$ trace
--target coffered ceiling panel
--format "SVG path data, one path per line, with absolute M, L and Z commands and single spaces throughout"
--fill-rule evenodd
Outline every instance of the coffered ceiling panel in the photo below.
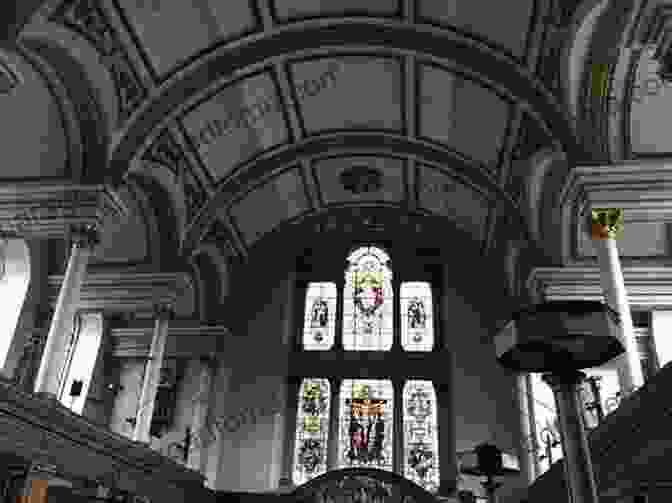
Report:
M 216 42 L 233 38 L 254 29 L 257 23 L 248 0 L 200 0 L 195 2 L 171 0 L 117 0 L 144 50 L 153 68 L 159 75 L 163 76 L 185 62 L 191 56 Z
M 662 81 L 658 75 L 659 63 L 653 59 L 654 48 L 642 51 L 642 56 L 638 64 L 631 101 L 630 131 L 631 151 L 636 154 L 652 154 L 672 152 L 672 130 L 668 125 L 669 119 L 672 113 L 672 85 Z M 611 101 L 611 106 L 614 111 L 622 104 Z
M 479 242 L 485 238 L 485 229 L 489 208 L 489 204 L 486 198 L 474 190 L 451 177 L 438 169 L 427 166 L 419 166 L 419 203 L 421 207 L 436 214 L 451 218 L 458 226 L 471 233 Z
M 642 258 L 667 256 L 670 252 L 670 238 L 668 225 L 662 222 L 626 222 L 622 233 L 617 240 L 617 245 L 620 256 L 631 258 Z M 597 256 L 593 247 L 585 233 L 577 229 L 578 243 L 578 256 L 581 258 L 593 258 Z
M 288 140 L 288 130 L 280 108 L 277 87 L 269 74 L 259 74 L 231 85 L 203 102 L 184 116 L 182 120 L 189 135 L 213 177 L 218 180 L 228 175 L 235 165 L 248 159 L 258 153 Z
M 326 130 L 347 129 L 351 128 L 402 131 L 401 71 L 400 61 L 392 58 L 378 58 L 358 56 L 348 56 L 340 58 L 329 58 L 291 63 L 290 68 L 296 98 L 299 104 L 299 111 L 304 127 L 309 134 Z
M 400 202 L 405 198 L 404 175 L 404 160 L 389 158 L 378 158 L 365 156 L 335 158 L 325 159 L 317 162 L 313 165 L 316 182 L 325 204 L 340 203 L 352 203 L 368 201 Z
M 364 12 L 370 15 L 381 15 L 385 16 L 393 15 L 399 11 L 400 0 L 367 0 L 365 3 L 360 0 L 324 0 L 320 1 L 310 0 L 275 0 L 273 3 L 275 8 L 276 16 L 281 20 L 309 17 L 324 16 L 358 12 Z
M 519 0 L 508 2 L 494 2 L 490 0 L 419 0 L 419 12 L 420 16 L 438 24 L 447 25 L 466 31 L 502 46 L 517 57 L 523 56 L 535 0 Z
M 434 141 L 439 142 L 472 158 L 484 162 L 493 168 L 497 161 L 506 129 L 509 105 L 495 93 L 471 81 L 435 66 L 421 65 L 419 73 L 420 83 L 420 116 L 419 127 L 420 135 Z
M 230 212 L 248 245 L 252 244 L 264 234 L 285 220 L 290 219 L 309 209 L 310 205 L 307 199 L 305 188 L 297 168 L 293 168 L 278 175 L 251 191 L 241 200 L 232 206 Z

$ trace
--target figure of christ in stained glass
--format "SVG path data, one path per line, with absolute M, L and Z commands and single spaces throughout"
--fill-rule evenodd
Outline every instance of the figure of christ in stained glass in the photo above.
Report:
M 352 381 L 344 382 L 341 413 L 341 437 L 339 441 L 339 463 L 341 467 L 356 466 L 366 466 L 392 470 L 391 448 L 392 420 L 392 390 L 390 381 Z
M 434 343 L 432 312 L 432 291 L 428 282 L 403 282 L 401 286 L 400 293 L 402 314 L 405 318 L 402 322 L 402 349 L 409 351 L 431 351 Z
M 303 343 L 303 348 L 307 350 L 328 350 L 333 347 L 335 332 L 335 313 L 337 292 L 335 283 L 323 282 L 309 284 L 306 294 L 305 315 Z
M 393 295 L 391 279 L 392 275 L 390 268 L 386 265 L 388 258 L 380 249 L 372 248 L 361 248 L 352 253 L 349 258 L 349 266 L 346 273 L 346 281 L 344 293 L 343 340 L 345 350 L 388 350 L 392 347 Z

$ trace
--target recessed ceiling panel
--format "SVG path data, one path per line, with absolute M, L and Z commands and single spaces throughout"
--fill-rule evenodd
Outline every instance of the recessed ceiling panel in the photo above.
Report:
M 489 207 L 488 201 L 482 195 L 439 170 L 428 166 L 421 166 L 419 180 L 419 203 L 421 207 L 436 214 L 448 217 L 460 227 L 474 235 L 476 240 L 481 241 L 485 235 L 485 228 Z
M 651 154 L 672 152 L 672 130 L 669 126 L 669 120 L 672 115 L 672 86 L 668 83 L 663 82 L 657 74 L 659 63 L 652 58 L 655 48 L 643 51 L 637 70 L 636 78 L 632 94 L 630 124 L 631 149 L 633 153 L 642 154 Z M 614 111 L 623 104 L 613 102 L 609 104 Z
M 619 254 L 624 257 L 637 258 L 655 257 L 668 256 L 670 250 L 668 232 L 668 225 L 662 222 L 626 222 L 622 233 L 617 240 L 617 246 L 619 250 Z M 585 233 L 578 229 L 578 256 L 584 258 L 597 257 L 593 247 Z
M 382 130 L 402 131 L 401 76 L 400 61 L 390 58 L 377 58 L 358 56 L 348 56 L 341 58 L 325 58 L 290 64 L 291 78 L 303 123 L 309 134 L 326 130 L 349 129 Z
M 287 126 L 281 111 L 276 85 L 268 74 L 261 74 L 243 80 L 226 88 L 185 115 L 182 121 L 203 160 L 215 179 L 222 179 L 239 163 L 248 159 L 262 151 L 287 141 L 288 135 Z
M 259 187 L 255 188 L 242 199 L 231 207 L 231 215 L 235 220 L 247 244 L 251 244 L 285 220 L 290 219 L 308 210 L 310 206 L 305 193 L 305 187 L 299 174 L 299 170 L 295 168 L 279 174 Z
M 404 161 L 399 159 L 358 156 L 354 157 L 325 159 L 314 163 L 314 170 L 325 204 L 340 203 L 353 203 L 367 201 L 401 202 L 405 198 L 404 181 Z
M 496 163 L 505 133 L 509 108 L 508 104 L 493 92 L 469 80 L 464 79 L 452 73 L 434 66 L 422 65 L 420 69 L 420 121 L 419 125 L 420 135 L 441 143 L 470 157 L 487 164 L 493 169 Z
M 274 0 L 274 4 L 276 16 L 282 21 L 295 18 L 341 15 L 356 13 L 368 14 L 373 16 L 377 15 L 388 16 L 393 15 L 399 11 L 399 6 L 400 0 L 367 0 L 365 3 L 360 0 Z
M 186 61 L 192 56 L 219 41 L 233 38 L 254 29 L 257 23 L 248 0 L 200 0 L 195 2 L 172 0 L 118 0 L 152 65 L 159 75 L 165 75 Z
M 458 29 L 466 31 L 502 46 L 517 57 L 523 57 L 535 0 L 519 0 L 507 2 L 497 2 L 490 0 L 419 0 L 419 12 L 421 16 L 439 24 L 453 26 Z

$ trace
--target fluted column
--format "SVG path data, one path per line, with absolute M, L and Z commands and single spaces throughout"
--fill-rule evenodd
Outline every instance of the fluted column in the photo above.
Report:
M 153 337 L 144 376 L 140 400 L 137 411 L 133 440 L 146 443 L 150 443 L 150 429 L 161 372 L 168 333 L 169 322 L 172 312 L 172 306 L 165 304 L 156 305 L 155 316 L 155 323 Z
M 585 377 L 584 373 L 577 371 L 569 371 L 564 374 L 545 374 L 542 379 L 552 388 L 555 398 L 563 445 L 565 469 L 570 496 L 570 500 L 574 503 L 598 503 L 597 491 L 593 468 L 587 438 L 582 419 L 582 409 L 579 398 L 579 388 Z
M 626 351 L 623 360 L 624 364 L 620 374 L 622 392 L 628 393 L 644 384 L 644 380 L 636 342 L 628 299 L 616 243 L 616 238 L 623 228 L 623 210 L 611 209 L 592 209 L 590 217 L 590 232 L 593 246 L 596 252 L 600 271 L 600 279 L 606 302 L 617 311 L 620 317 L 619 329 L 622 342 Z
M 208 435 L 206 421 L 209 412 L 211 392 L 214 370 L 214 360 L 210 358 L 202 358 L 198 381 L 199 388 L 197 394 L 194 398 L 192 417 L 191 430 L 193 437 L 188 456 L 188 467 L 200 472 L 205 472 L 207 457 L 207 445 L 211 440 Z
M 59 293 L 44 348 L 38 373 L 35 382 L 35 392 L 44 394 L 55 399 L 59 390 L 59 380 L 63 367 L 67 348 L 73 325 L 73 320 L 78 304 L 82 285 L 85 278 L 88 262 L 98 238 L 96 231 L 92 228 L 74 230 L 72 234 L 73 241 L 67 267 Z

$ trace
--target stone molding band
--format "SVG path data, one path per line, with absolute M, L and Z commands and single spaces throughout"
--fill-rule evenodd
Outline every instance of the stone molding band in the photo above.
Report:
M 69 230 L 80 228 L 99 227 L 105 218 L 127 214 L 128 209 L 116 193 L 106 185 L 73 185 L 68 179 L 55 182 L 22 182 L 0 186 L 0 234 L 13 237 L 29 237 L 62 239 Z
M 89 271 L 82 286 L 77 309 L 100 309 L 116 312 L 135 312 L 139 311 L 154 312 L 156 305 L 173 306 L 179 293 L 181 286 L 190 280 L 186 272 L 171 273 L 143 272 L 125 269 L 112 271 Z M 51 305 L 55 304 L 63 279 L 63 275 L 50 275 L 48 279 L 48 298 Z
M 600 271 L 597 265 L 591 266 L 546 267 L 536 268 L 532 271 L 527 281 L 527 287 L 531 293 L 547 300 L 603 300 L 604 296 L 600 278 Z M 649 267 L 637 266 L 623 266 L 623 275 L 629 304 L 644 307 L 672 306 L 672 271 L 669 267 L 653 266 Z

